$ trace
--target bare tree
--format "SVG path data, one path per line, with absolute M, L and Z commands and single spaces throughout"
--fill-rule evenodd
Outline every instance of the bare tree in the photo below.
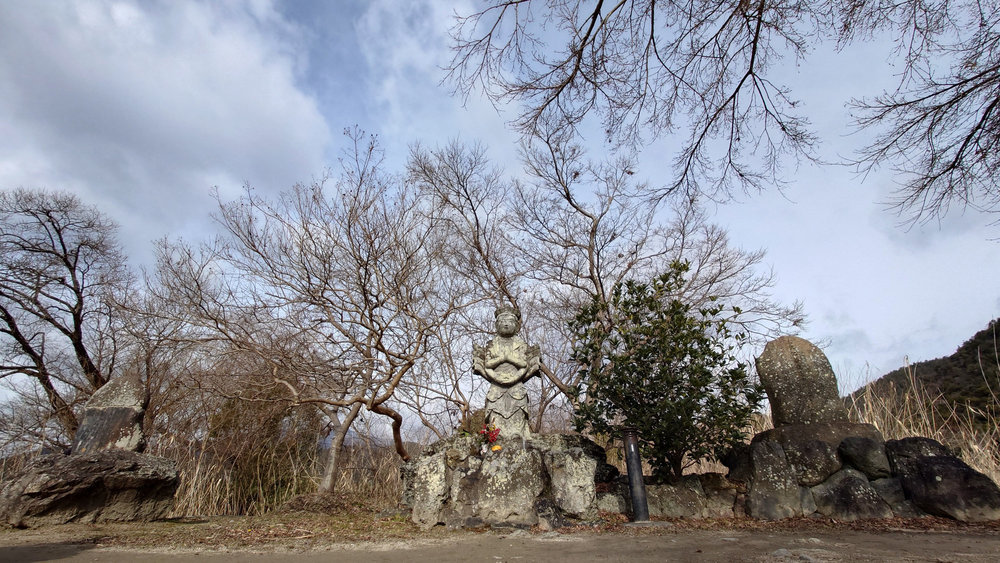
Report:
M 898 89 L 866 100 L 867 92 L 858 92 L 856 124 L 879 134 L 873 143 L 862 149 L 856 162 L 864 171 L 890 164 L 901 177 L 895 204 L 914 218 L 939 216 L 953 203 L 994 211 L 1000 206 L 998 154 L 1000 146 L 1000 2 L 967 0 L 877 2 L 871 1 L 617 0 L 488 0 L 475 13 L 459 18 L 453 32 L 454 55 L 448 76 L 464 96 L 480 88 L 495 102 L 515 101 L 524 105 L 515 126 L 530 136 L 553 125 L 573 131 L 591 114 L 600 118 L 608 138 L 626 144 L 683 130 L 687 137 L 675 157 L 676 174 L 665 190 L 725 197 L 737 190 L 754 191 L 779 182 L 783 156 L 814 159 L 815 139 L 789 88 L 774 81 L 770 73 L 779 59 L 806 59 L 810 47 L 827 39 L 843 46 L 855 41 L 888 36 L 896 43 L 892 52 L 902 69 Z
M 903 61 L 899 88 L 871 99 L 854 100 L 857 126 L 877 132 L 876 138 L 861 150 L 857 165 L 866 172 L 883 165 L 891 166 L 901 180 L 892 203 L 898 211 L 916 221 L 942 217 L 952 204 L 993 212 L 1000 212 L 1000 1 L 959 1 L 929 2 L 913 0 L 897 3 L 845 2 L 841 42 L 887 29 L 896 40 L 896 49 Z
M 547 410 L 569 397 L 576 384 L 576 367 L 569 362 L 570 337 L 566 324 L 580 306 L 594 298 L 605 299 L 615 283 L 630 279 L 649 279 L 675 260 L 687 260 L 692 266 L 681 299 L 697 307 L 722 296 L 739 308 L 727 312 L 733 325 L 760 339 L 795 330 L 804 320 L 801 304 L 783 305 L 769 295 L 775 276 L 762 266 L 764 252 L 733 248 L 724 230 L 709 223 L 694 200 L 667 200 L 648 184 L 638 182 L 633 161 L 620 157 L 600 162 L 590 161 L 580 147 L 569 142 L 564 131 L 557 131 L 523 148 L 526 178 L 520 182 L 456 182 L 455 178 L 475 178 L 474 170 L 491 170 L 480 146 L 466 147 L 454 143 L 441 150 L 416 149 L 411 156 L 411 176 L 436 193 L 453 194 L 474 193 L 474 197 L 442 197 L 443 205 L 450 206 L 465 234 L 452 238 L 468 250 L 454 249 L 455 254 L 472 256 L 469 272 L 486 280 L 505 279 L 515 291 L 501 294 L 525 311 L 527 337 L 543 346 L 544 378 L 535 383 L 535 429 L 541 426 Z M 486 185 L 502 185 L 504 189 L 486 190 Z M 491 201 L 485 206 L 468 202 Z M 488 265 L 498 255 L 504 258 Z
M 544 328 L 538 336 L 547 335 L 548 349 L 556 352 L 547 363 L 547 381 L 565 394 L 578 385 L 577 367 L 568 361 L 571 339 L 565 324 L 583 304 L 593 299 L 606 300 L 613 286 L 630 279 L 647 280 L 666 270 L 672 261 L 686 261 L 692 266 L 679 295 L 673 296 L 697 308 L 723 297 L 735 307 L 725 313 L 731 326 L 750 336 L 753 343 L 797 330 L 805 322 L 801 303 L 781 304 L 768 294 L 775 281 L 773 272 L 763 267 L 764 251 L 748 251 L 730 246 L 725 230 L 708 222 L 694 199 L 663 200 L 651 186 L 635 181 L 635 165 L 630 159 L 621 157 L 599 163 L 588 160 L 580 147 L 566 142 L 560 134 L 527 146 L 524 152 L 531 187 L 520 191 L 518 206 L 525 255 L 533 260 L 529 270 L 538 282 L 534 306 L 545 312 Z M 548 397 L 543 385 L 543 401 Z
M 117 226 L 102 213 L 69 194 L 19 189 L 0 193 L 0 378 L 19 375 L 31 378 L 32 390 L 23 396 L 35 405 L 43 397 L 46 412 L 58 422 L 59 439 L 70 440 L 79 426 L 73 407 L 103 385 L 116 373 L 119 342 L 115 328 L 121 320 L 114 304 L 129 283 L 130 277 L 122 251 L 116 239 Z
M 337 429 L 321 488 L 330 489 L 340 447 L 361 409 L 389 418 L 398 455 L 408 458 L 401 434 L 403 415 L 395 406 L 394 393 L 418 374 L 416 367 L 432 348 L 439 327 L 467 300 L 465 293 L 443 265 L 445 239 L 429 218 L 428 210 L 409 186 L 381 171 L 381 154 L 374 141 L 356 131 L 350 133 L 355 148 L 343 161 L 342 174 L 329 186 L 324 180 L 309 186 L 297 185 L 272 203 L 248 189 L 240 200 L 220 203 L 217 219 L 224 232 L 222 238 L 198 251 L 179 243 L 163 245 L 160 252 L 158 285 L 165 298 L 181 305 L 187 321 L 197 327 L 203 342 L 219 341 L 236 350 L 252 353 L 272 369 L 267 384 L 282 393 L 269 395 L 293 405 L 314 405 L 321 408 Z M 254 400 L 248 392 L 241 397 Z
M 685 128 L 688 137 L 676 160 L 678 174 L 668 189 L 725 196 L 735 189 L 756 191 L 777 180 L 782 154 L 812 158 L 813 135 L 808 132 L 806 120 L 795 112 L 796 101 L 790 98 L 788 89 L 773 82 L 766 73 L 782 56 L 800 57 L 808 46 L 813 27 L 804 24 L 816 18 L 811 3 L 719 0 L 675 1 L 668 0 L 516 1 L 487 1 L 484 9 L 459 19 L 453 33 L 455 54 L 448 75 L 465 96 L 478 87 L 496 101 L 518 101 L 525 105 L 514 126 L 530 135 L 554 125 L 573 130 L 591 113 L 599 115 L 608 139 L 629 144 Z

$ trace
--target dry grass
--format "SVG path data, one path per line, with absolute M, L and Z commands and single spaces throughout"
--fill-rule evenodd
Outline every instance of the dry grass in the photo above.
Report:
M 263 449 L 227 458 L 216 455 L 210 450 L 200 449 L 194 444 L 180 445 L 172 443 L 153 449 L 150 453 L 175 460 L 180 474 L 180 483 L 172 516 L 252 515 L 265 513 L 276 509 L 295 496 L 315 491 L 316 487 L 317 461 L 314 454 L 311 459 L 297 452 L 276 448 Z
M 0 484 L 21 474 L 28 464 L 34 457 L 34 455 L 21 453 L 0 458 Z
M 995 410 L 983 412 L 966 407 L 948 403 L 941 394 L 932 394 L 922 386 L 911 368 L 906 366 L 909 382 L 907 389 L 896 389 L 893 385 L 886 391 L 875 392 L 871 385 L 848 399 L 849 412 L 854 420 L 871 424 L 880 430 L 887 440 L 919 436 L 933 438 L 958 453 L 964 461 L 996 482 L 1000 482 L 1000 418 Z M 998 405 L 997 390 L 991 389 L 992 403 Z M 986 425 L 976 420 L 977 415 L 988 420 Z
M 223 515 L 258 515 L 271 512 L 284 506 L 293 499 L 317 493 L 322 461 L 319 450 L 307 452 L 273 449 L 242 459 L 223 459 L 189 445 L 185 447 L 163 447 L 150 452 L 177 461 L 181 479 L 171 517 L 203 517 Z M 371 441 L 344 447 L 334 489 L 340 498 L 357 499 L 370 509 L 379 510 L 395 506 L 401 497 L 402 487 L 399 469 L 402 463 L 395 451 Z

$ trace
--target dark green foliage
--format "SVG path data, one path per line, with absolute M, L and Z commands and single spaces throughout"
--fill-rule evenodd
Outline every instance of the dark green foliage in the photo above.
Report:
M 682 286 L 687 264 L 674 261 L 670 270 L 648 283 L 630 281 L 615 286 L 608 302 L 597 298 L 581 309 L 569 325 L 576 339 L 572 358 L 581 365 L 582 385 L 577 394 L 576 426 L 609 436 L 617 434 L 621 426 L 635 426 L 639 431 L 643 457 L 651 464 L 655 477 L 678 480 L 685 466 L 710 457 L 718 457 L 741 438 L 750 417 L 763 398 L 763 390 L 733 353 L 744 335 L 731 332 L 720 315 L 723 305 L 697 310 L 673 297 Z
M 1000 360 L 998 354 L 997 330 L 1000 318 L 990 322 L 986 328 L 978 332 L 958 348 L 951 356 L 920 362 L 892 371 L 852 394 L 853 399 L 861 401 L 867 387 L 876 394 L 910 392 L 914 382 L 933 396 L 941 395 L 940 414 L 943 420 L 948 418 L 952 406 L 960 416 L 968 416 L 985 430 L 992 431 L 988 426 L 1000 409 L 996 399 L 1000 392 Z

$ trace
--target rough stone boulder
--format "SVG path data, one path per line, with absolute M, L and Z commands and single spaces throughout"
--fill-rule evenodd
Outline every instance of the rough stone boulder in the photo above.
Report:
M 856 468 L 862 472 L 871 480 L 886 478 L 891 475 L 891 469 L 882 440 L 869 437 L 855 436 L 844 437 L 838 448 L 838 452 L 844 462 Z
M 615 468 L 607 464 L 604 450 L 585 437 L 564 435 L 533 435 L 527 439 L 501 437 L 493 446 L 484 446 L 478 437 L 459 435 L 433 444 L 418 457 L 405 465 L 403 471 L 404 489 L 402 502 L 412 510 L 411 520 L 425 529 L 443 523 L 451 527 L 473 527 L 483 525 L 541 526 L 551 528 L 563 525 L 567 518 L 584 519 L 594 517 L 603 506 L 620 506 L 619 500 L 601 498 L 613 494 L 599 492 L 600 485 L 613 483 L 618 474 Z
M 105 450 L 83 454 L 66 455 L 56 454 L 41 457 L 23 474 L 7 483 L 0 492 L 0 521 L 15 527 L 32 527 L 73 522 L 87 523 L 121 521 L 149 521 L 161 518 L 170 510 L 179 480 L 174 462 L 163 458 L 121 450 Z
M 940 443 L 928 438 L 907 438 L 887 442 L 885 448 L 894 475 L 898 478 L 906 498 L 919 508 L 927 513 L 956 519 L 962 521 L 988 521 L 1000 519 L 1000 489 L 991 479 L 975 470 L 953 455 Z
M 863 519 L 890 518 L 894 516 L 891 507 L 870 484 L 865 474 L 851 467 L 845 467 L 820 484 L 811 488 L 811 493 L 818 513 L 831 518 L 849 521 Z
M 881 444 L 883 440 L 881 434 L 873 425 L 845 422 L 838 422 L 788 425 L 758 433 L 752 440 L 752 443 L 775 442 L 780 444 L 787 460 L 794 471 L 798 485 L 810 487 L 821 483 L 844 466 L 842 457 L 838 452 L 844 440 L 858 438 L 869 440 L 873 444 Z
M 74 453 L 85 453 L 108 449 L 119 449 L 137 452 L 144 451 L 145 445 L 142 424 L 149 397 L 144 385 L 138 376 L 123 376 L 111 380 L 95 392 L 87 402 L 81 424 L 75 435 L 71 450 Z
M 796 470 L 789 464 L 783 448 L 777 441 L 761 441 L 751 444 L 748 455 L 745 459 L 749 466 L 749 479 L 746 506 L 747 514 L 752 517 L 767 520 L 774 520 L 803 515 L 803 495 L 808 489 L 799 486 Z
M 817 347 L 805 339 L 792 336 L 783 336 L 768 343 L 760 357 L 756 359 L 757 370 L 770 402 L 773 423 L 776 428 L 784 425 L 847 421 L 847 411 L 839 396 L 836 377 L 825 354 Z

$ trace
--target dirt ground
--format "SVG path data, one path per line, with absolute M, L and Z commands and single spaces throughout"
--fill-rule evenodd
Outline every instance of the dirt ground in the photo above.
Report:
M 222 563 L 241 561 L 295 563 L 355 561 L 377 562 L 528 561 L 730 561 L 761 562 L 788 561 L 890 561 L 975 562 L 1000 561 L 1000 524 L 966 525 L 937 519 L 895 520 L 861 523 L 844 523 L 805 520 L 764 523 L 742 521 L 658 522 L 650 526 L 635 526 L 622 522 L 606 522 L 545 532 L 538 530 L 419 530 L 407 522 L 390 518 L 354 518 L 355 524 L 314 515 L 264 519 L 222 519 L 130 525 L 66 525 L 33 530 L 0 530 L 0 562 L 32 562 L 36 561 L 177 563 L 192 561 Z

